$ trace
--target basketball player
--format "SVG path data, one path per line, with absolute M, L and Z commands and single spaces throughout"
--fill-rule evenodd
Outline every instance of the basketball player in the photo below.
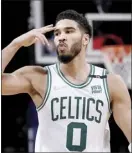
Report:
M 86 19 L 80 14 L 73 10 L 67 10 L 57 15 L 55 26 L 51 25 L 29 31 L 13 40 L 7 47 L 3 49 L 2 54 L 2 95 L 12 95 L 22 93 L 26 93 L 30 95 L 36 106 L 38 113 L 39 125 L 37 133 L 35 148 L 35 152 L 70 152 L 74 151 L 81 152 L 100 152 L 104 150 L 104 139 L 105 129 L 108 121 L 108 117 L 112 111 L 116 122 L 123 132 L 130 143 L 131 143 L 131 102 L 127 88 L 120 76 L 113 74 L 108 74 L 106 70 L 88 63 L 86 61 L 86 50 L 91 37 L 91 28 Z M 18 50 L 22 47 L 27 47 L 37 42 L 40 42 L 47 46 L 48 42 L 44 34 L 50 31 L 54 31 L 54 42 L 56 46 L 59 62 L 44 68 L 39 66 L 29 66 L 23 67 L 10 74 L 4 72 L 4 70 Z

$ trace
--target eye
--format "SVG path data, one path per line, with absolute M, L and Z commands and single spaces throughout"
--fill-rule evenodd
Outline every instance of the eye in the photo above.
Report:
M 72 30 L 67 30 L 66 32 L 67 34 L 72 33 Z
M 58 36 L 58 32 L 55 32 L 54 35 L 57 36 Z
M 54 36 L 58 36 L 58 32 L 56 32 L 55 31 Z

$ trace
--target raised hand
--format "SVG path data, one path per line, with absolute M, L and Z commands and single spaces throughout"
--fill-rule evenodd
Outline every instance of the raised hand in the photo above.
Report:
M 54 28 L 52 24 L 41 28 L 35 29 L 32 30 L 20 36 L 15 39 L 14 40 L 14 44 L 15 42 L 18 46 L 23 47 L 21 46 L 27 47 L 37 42 L 38 41 L 45 45 L 49 45 L 48 41 L 44 35 L 46 33 L 54 30 L 55 26 Z

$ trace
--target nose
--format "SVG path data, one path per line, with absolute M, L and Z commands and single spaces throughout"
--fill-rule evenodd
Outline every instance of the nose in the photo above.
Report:
M 66 35 L 63 33 L 62 32 L 59 36 L 59 42 L 62 42 L 66 41 Z

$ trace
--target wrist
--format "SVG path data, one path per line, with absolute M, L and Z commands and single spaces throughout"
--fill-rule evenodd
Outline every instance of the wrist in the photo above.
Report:
M 17 49 L 18 49 L 22 47 L 20 44 L 20 42 L 19 44 L 15 38 L 11 43 L 11 46 Z

